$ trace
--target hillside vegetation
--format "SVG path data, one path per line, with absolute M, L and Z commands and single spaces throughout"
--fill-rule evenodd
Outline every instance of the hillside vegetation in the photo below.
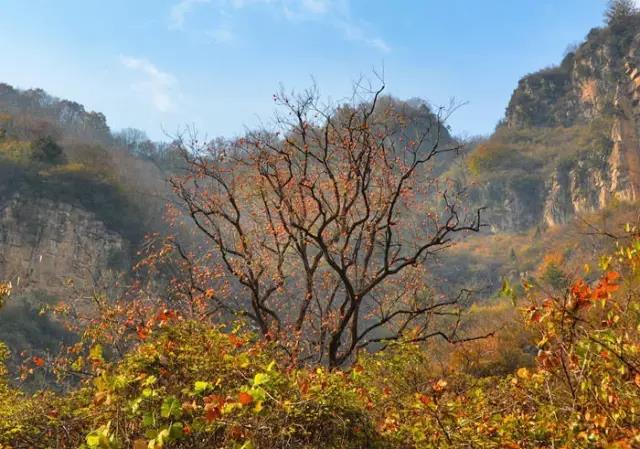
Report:
M 54 98 L 39 90 L 19 91 L 7 85 L 0 85 L 0 199 L 5 200 L 17 194 L 29 198 L 44 198 L 81 207 L 93 213 L 111 229 L 127 238 L 134 245 L 140 243 L 145 232 L 151 229 L 151 222 L 161 213 L 162 199 L 157 199 L 155 204 L 141 199 L 163 184 L 163 175 L 149 159 L 145 160 L 134 150 L 145 144 L 151 156 L 161 158 L 161 152 L 150 141 L 127 142 L 126 133 L 119 136 L 111 133 L 102 114 L 85 111 L 79 104 Z
M 635 449 L 640 447 L 640 220 L 637 209 L 639 182 L 640 52 L 640 13 L 630 0 L 614 0 L 607 12 L 607 26 L 595 30 L 557 66 L 524 77 L 515 90 L 503 121 L 492 136 L 477 140 L 464 159 L 464 144 L 449 133 L 447 109 L 432 110 L 423 100 L 402 101 L 384 94 L 385 86 L 355 84 L 352 102 L 328 107 L 315 89 L 274 95 L 277 111 L 269 129 L 249 130 L 242 137 L 203 142 L 187 132 L 168 145 L 152 143 L 138 130 L 111 133 L 103 116 L 36 90 L 20 91 L 0 84 L 0 204 L 16 196 L 33 202 L 42 197 L 87 211 L 129 243 L 121 276 L 70 299 L 20 290 L 18 282 L 0 281 L 0 449 L 281 449 L 343 448 L 362 449 Z M 170 197 L 162 223 L 163 199 Z
M 437 348 L 399 342 L 378 354 L 362 354 L 350 368 L 337 370 L 289 365 L 277 345 L 263 342 L 240 327 L 230 332 L 189 320 L 162 309 L 124 359 L 112 362 L 96 339 L 88 352 L 72 362 L 88 376 L 78 389 L 63 395 L 45 392 L 28 397 L 4 383 L 0 385 L 0 443 L 10 448 L 49 447 L 122 448 L 201 447 L 274 448 L 332 447 L 517 448 L 556 447 L 631 448 L 640 443 L 639 414 L 640 370 L 640 308 L 638 276 L 640 239 L 633 233 L 601 267 L 594 266 L 586 279 L 571 279 L 566 288 L 550 293 L 532 278 L 523 284 L 523 296 L 514 297 L 538 354 L 533 366 L 523 365 L 507 374 L 485 377 L 473 376 L 459 361 L 473 362 L 473 345 L 481 344 L 476 360 L 486 359 L 491 340 L 455 348 L 446 361 L 447 370 L 440 368 Z M 47 361 L 34 359 L 33 370 L 44 369 Z M 510 286 L 503 293 L 513 295 Z

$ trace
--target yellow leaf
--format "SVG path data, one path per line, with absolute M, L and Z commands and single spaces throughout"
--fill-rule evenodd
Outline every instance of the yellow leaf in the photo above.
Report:
M 440 379 L 442 380 L 438 380 L 433 386 L 433 390 L 437 392 L 440 392 L 444 390 L 447 386 L 447 381 Z

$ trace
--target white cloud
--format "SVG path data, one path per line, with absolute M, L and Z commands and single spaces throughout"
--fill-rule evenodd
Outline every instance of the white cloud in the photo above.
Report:
M 170 112 L 174 107 L 174 102 L 173 98 L 176 92 L 177 86 L 177 81 L 174 76 L 159 69 L 152 63 L 145 59 L 135 58 L 122 55 L 120 59 L 123 66 L 140 74 L 141 80 L 133 84 L 133 88 L 147 97 L 156 110 L 160 112 Z
M 350 0 L 218 0 L 221 8 L 229 7 L 238 10 L 259 4 L 271 6 L 286 19 L 294 22 L 315 21 L 324 23 L 340 31 L 347 40 L 361 43 L 382 52 L 387 53 L 391 51 L 390 47 L 381 37 L 369 34 L 363 24 L 354 20 L 350 13 Z
M 360 43 L 385 53 L 391 52 L 391 48 L 381 37 L 370 34 L 367 30 L 366 25 L 353 19 L 350 12 L 350 0 L 181 0 L 172 7 L 170 14 L 170 27 L 174 29 L 183 30 L 188 15 L 197 5 L 214 3 L 217 7 L 219 14 L 227 19 L 224 24 L 203 32 L 216 43 L 221 44 L 229 43 L 235 39 L 231 24 L 233 13 L 260 5 L 272 8 L 275 13 L 292 22 L 316 21 L 336 29 L 348 40 Z
M 330 0 L 303 0 L 303 7 L 307 10 L 314 13 L 318 14 L 322 14 L 326 13 L 329 9 L 330 5 Z
M 298 20 L 325 19 L 330 16 L 343 16 L 347 10 L 346 6 L 348 6 L 346 0 L 257 0 L 253 0 L 271 4 L 279 9 L 287 19 Z
M 170 29 L 183 29 L 186 17 L 196 6 L 203 4 L 207 4 L 211 2 L 211 0 L 181 0 L 171 8 L 170 15 Z
M 275 2 L 272 0 L 230 0 L 227 2 L 228 1 L 223 1 L 220 3 L 230 3 L 230 4 L 233 8 L 240 9 L 253 4 L 258 4 L 262 3 L 266 4 L 273 3 Z
M 341 29 L 347 39 L 355 42 L 359 42 L 385 53 L 389 53 L 391 50 L 390 46 L 381 38 L 367 35 L 363 29 L 355 23 L 350 21 L 337 21 L 334 26 Z
M 292 9 L 296 9 L 303 14 L 309 14 L 318 16 L 326 14 L 337 6 L 337 2 L 330 0 L 291 0 L 287 1 L 282 1 L 284 7 Z

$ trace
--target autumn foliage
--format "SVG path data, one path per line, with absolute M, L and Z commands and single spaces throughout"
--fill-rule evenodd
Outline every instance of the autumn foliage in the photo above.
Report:
M 489 377 L 442 370 L 434 356 L 434 347 L 411 341 L 396 341 L 383 351 L 361 355 L 350 368 L 334 369 L 293 364 L 282 347 L 242 328 L 224 329 L 184 318 L 168 310 L 156 311 L 144 335 L 131 334 L 139 340 L 122 359 L 108 357 L 107 349 L 95 343 L 83 357 L 87 378 L 67 393 L 41 392 L 31 396 L 19 392 L 3 381 L 0 385 L 0 447 L 16 449 L 36 447 L 109 449 L 122 448 L 322 448 L 636 448 L 640 442 L 640 286 L 639 281 L 640 241 L 634 238 L 629 244 L 619 244 L 614 255 L 602 259 L 601 266 L 572 281 L 567 289 L 553 293 L 534 279 L 525 280 L 516 302 L 537 352 L 536 363 Z
M 186 162 L 186 174 L 171 179 L 178 199 L 205 242 L 194 252 L 184 251 L 172 240 L 178 260 L 188 269 L 181 290 L 188 293 L 189 304 L 224 286 L 231 294 L 211 294 L 200 316 L 241 316 L 251 322 L 265 338 L 278 340 L 292 355 L 336 367 L 352 360 L 356 352 L 380 346 L 386 341 L 400 339 L 410 330 L 415 341 L 436 337 L 457 340 L 457 334 L 434 327 L 430 318 L 437 313 L 456 313 L 459 297 L 434 299 L 424 282 L 424 263 L 451 243 L 455 236 L 481 229 L 480 212 L 463 208 L 463 190 L 433 172 L 438 160 L 458 152 L 461 146 L 449 137 L 445 127 L 446 111 L 415 116 L 415 111 L 381 94 L 385 86 L 371 90 L 358 85 L 354 93 L 354 101 L 336 108 L 323 105 L 315 89 L 296 95 L 279 94 L 273 97 L 280 108 L 273 129 L 255 131 L 238 140 L 201 143 L 196 139 L 182 139 L 178 142 Z
M 44 310 L 78 338 L 57 353 L 24 353 L 18 374 L 5 369 L 9 351 L 0 343 L 0 449 L 122 449 L 431 448 L 566 448 L 632 449 L 640 446 L 640 232 L 629 225 L 613 251 L 577 275 L 561 253 L 549 253 L 540 268 L 514 282 L 505 282 L 500 296 L 472 305 L 468 289 L 448 297 L 437 286 L 425 285 L 427 268 L 457 235 L 480 230 L 481 214 L 463 207 L 464 192 L 438 175 L 437 157 L 458 152 L 458 145 L 444 137 L 441 114 L 414 117 L 376 89 L 364 101 L 337 108 L 321 108 L 314 90 L 297 97 L 276 96 L 285 113 L 276 119 L 276 131 L 259 131 L 233 142 L 176 142 L 185 159 L 184 173 L 171 181 L 181 203 L 170 212 L 176 228 L 188 221 L 198 232 L 186 243 L 177 236 L 150 239 L 133 284 L 114 299 L 98 292 L 82 301 L 62 303 Z M 38 375 L 52 387 L 31 394 L 15 384 Z M 11 287 L 0 283 L 0 306 L 10 297 Z

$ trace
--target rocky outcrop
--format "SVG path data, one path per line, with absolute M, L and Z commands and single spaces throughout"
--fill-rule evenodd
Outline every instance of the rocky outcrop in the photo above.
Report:
M 609 174 L 607 168 L 597 169 L 592 168 L 586 169 L 584 163 L 578 162 L 577 166 L 567 172 L 557 171 L 552 177 L 548 185 L 542 219 L 544 224 L 548 226 L 553 226 L 567 223 L 577 215 L 596 211 L 604 208 L 611 197 Z
M 11 280 L 16 288 L 22 290 L 39 290 L 51 295 L 58 295 L 69 292 L 69 284 L 82 291 L 89 291 L 115 268 L 119 268 L 128 254 L 127 243 L 120 235 L 107 229 L 103 223 L 96 219 L 95 215 L 83 209 L 45 199 L 26 198 L 18 195 L 0 204 L 0 279 Z
M 489 181 L 480 186 L 478 196 L 489 208 L 488 221 L 494 231 L 521 231 L 536 225 L 553 226 L 569 222 L 577 215 L 597 211 L 616 201 L 635 202 L 640 196 L 640 15 L 626 18 L 624 22 L 591 31 L 583 44 L 567 55 L 560 66 L 547 69 L 527 76 L 520 81 L 509 103 L 502 126 L 512 135 L 514 144 L 525 132 L 543 140 L 546 130 L 587 128 L 597 120 L 605 121 L 609 127 L 609 138 L 602 142 L 596 150 L 582 151 L 574 148 L 568 158 L 557 157 L 554 162 L 546 163 L 543 159 L 541 167 L 525 172 L 529 182 L 527 188 L 517 188 L 518 182 L 522 183 L 522 167 L 501 167 L 504 174 L 484 174 Z M 552 148 L 553 154 L 562 155 L 564 148 Z M 503 137 L 500 145 L 510 145 Z
M 506 178 L 500 179 L 495 179 L 475 189 L 475 203 L 481 205 L 486 208 L 484 212 L 483 220 L 489 227 L 492 233 L 507 230 L 521 230 L 530 228 L 538 223 L 544 204 L 543 186 L 536 177 L 520 177 Z
M 611 147 L 609 155 L 599 164 L 588 164 L 583 160 L 578 160 L 574 166 L 556 169 L 548 185 L 543 217 L 544 223 L 550 226 L 566 223 L 578 214 L 592 212 L 602 209 L 613 200 L 635 202 L 640 192 L 640 141 L 638 137 L 639 123 L 632 108 L 640 85 L 636 80 L 640 80 L 640 72 L 627 63 L 626 73 L 630 80 L 618 84 L 614 102 L 615 114 L 611 130 Z
M 628 21 L 623 28 L 610 27 L 593 29 L 583 44 L 567 54 L 559 66 L 548 68 L 526 76 L 520 81 L 511 98 L 505 114 L 505 126 L 512 128 L 570 126 L 587 122 L 602 114 L 612 113 L 618 86 L 629 82 L 625 72 L 625 64 L 630 60 L 637 60 L 640 43 L 640 16 Z

